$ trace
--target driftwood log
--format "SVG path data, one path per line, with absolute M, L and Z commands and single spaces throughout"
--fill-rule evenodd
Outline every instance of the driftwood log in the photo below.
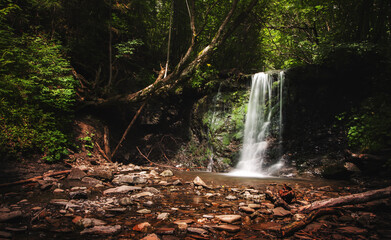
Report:
M 336 214 L 337 210 L 334 208 L 322 208 L 324 209 L 319 209 L 310 213 L 310 214 L 303 219 L 292 223 L 281 228 L 281 233 L 282 237 L 286 237 L 291 235 L 295 233 L 296 231 L 300 230 L 309 224 L 317 218 L 322 216 L 325 215 Z
M 44 178 L 45 177 L 49 177 L 58 175 L 67 174 L 71 172 L 71 170 L 65 170 L 63 171 L 55 172 L 44 174 L 43 176 L 39 176 L 28 179 L 16 181 L 17 182 L 7 183 L 0 184 L 0 187 L 12 186 L 14 185 L 23 184 L 31 182 L 35 182 L 39 180 Z
M 299 208 L 299 212 L 308 212 L 319 209 L 323 208 L 327 208 L 341 206 L 351 204 L 355 204 L 362 203 L 378 199 L 390 197 L 391 195 L 391 186 L 384 188 L 350 195 L 338 197 L 339 198 L 333 198 L 325 200 L 316 201 L 310 204 L 303 206 Z

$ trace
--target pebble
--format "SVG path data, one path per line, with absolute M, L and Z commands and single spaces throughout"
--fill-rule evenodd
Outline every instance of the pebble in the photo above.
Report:
M 151 213 L 151 210 L 147 209 L 140 209 L 142 210 L 138 210 L 137 213 L 143 214 L 147 214 Z
M 145 237 L 140 240 L 160 240 L 160 238 L 155 234 L 150 234 Z
M 157 217 L 158 220 L 165 220 L 169 218 L 167 217 L 171 214 L 167 213 L 160 213 Z
M 253 213 L 256 211 L 252 208 L 243 206 L 239 208 L 241 209 L 240 210 L 245 212 L 248 213 Z
M 187 231 L 191 233 L 195 233 L 201 235 L 205 237 L 208 236 L 208 231 L 204 229 L 201 228 L 189 227 L 188 226 Z
M 175 228 L 169 228 L 163 227 L 165 228 L 158 228 L 156 229 L 156 233 L 160 235 L 170 235 L 174 234 Z
M 241 219 L 241 215 L 217 215 L 216 218 L 221 221 L 224 222 L 228 223 L 232 223 L 237 221 Z
M 111 194 L 123 193 L 127 193 L 131 191 L 141 190 L 142 189 L 141 187 L 131 186 L 124 185 L 119 187 L 114 188 L 110 188 L 104 191 L 103 192 L 104 195 Z
M 121 230 L 121 226 L 119 225 L 116 225 L 112 226 L 95 226 L 91 228 L 86 229 L 79 233 L 82 235 L 87 234 L 107 235 L 109 235 L 117 233 Z
M 237 198 L 237 197 L 233 195 L 229 195 L 225 197 L 227 200 L 236 200 Z
M 54 188 L 53 193 L 63 193 L 65 190 L 58 188 L 56 189 L 55 190 Z
M 138 224 L 133 227 L 133 229 L 134 231 L 143 232 L 145 233 L 152 229 L 152 227 L 150 223 L 148 222 L 144 222 L 139 224 Z
M 119 202 L 120 205 L 125 206 L 133 204 L 133 202 L 131 198 L 129 197 L 124 197 L 120 199 Z
M 167 177 L 173 176 L 173 172 L 170 170 L 167 170 L 163 171 L 160 175 L 160 176 Z
M 193 181 L 194 185 L 199 186 L 205 187 L 207 188 L 211 188 L 198 176 L 197 175 Z

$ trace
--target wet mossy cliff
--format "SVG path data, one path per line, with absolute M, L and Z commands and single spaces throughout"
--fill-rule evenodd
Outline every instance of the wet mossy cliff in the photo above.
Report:
M 285 71 L 283 111 L 283 132 L 282 153 L 288 165 L 293 167 L 301 173 L 333 178 L 346 178 L 361 174 L 378 174 L 380 169 L 386 176 L 390 168 L 391 130 L 390 87 L 388 61 L 380 56 L 377 52 L 367 52 L 361 55 L 354 52 L 345 51 L 334 53 L 320 65 L 308 65 L 289 69 Z M 203 96 L 194 103 L 190 122 L 190 139 L 181 151 L 191 157 L 194 164 L 216 171 L 224 171 L 235 165 L 239 157 L 242 141 L 245 117 L 250 87 L 251 77 L 240 77 L 240 81 L 222 80 L 220 85 L 211 93 Z M 358 157 L 361 152 L 365 158 Z

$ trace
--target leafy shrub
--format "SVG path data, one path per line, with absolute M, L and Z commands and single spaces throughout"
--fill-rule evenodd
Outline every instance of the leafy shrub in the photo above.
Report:
M 391 145 L 391 109 L 389 96 L 380 95 L 376 97 L 368 98 L 359 109 L 353 110 L 349 117 L 345 117 L 347 114 L 343 114 L 338 117 L 339 120 L 345 120 L 346 122 L 347 136 L 350 147 L 369 152 L 383 149 Z
M 61 159 L 67 152 L 69 135 L 67 129 L 72 118 L 72 112 L 75 96 L 75 81 L 71 75 L 69 62 L 61 56 L 61 44 L 48 40 L 44 37 L 34 37 L 26 35 L 18 36 L 13 34 L 11 29 L 2 26 L 0 39 L 0 153 L 16 156 L 24 156 L 34 153 L 42 153 L 46 161 L 53 161 Z

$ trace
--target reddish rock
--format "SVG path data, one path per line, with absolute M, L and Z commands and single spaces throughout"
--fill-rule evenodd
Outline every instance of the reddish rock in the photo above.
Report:
M 226 224 L 222 225 L 216 225 L 212 226 L 213 228 L 218 230 L 225 231 L 232 233 L 238 232 L 240 231 L 240 227 L 235 225 L 231 225 Z
M 160 240 L 160 238 L 155 234 L 150 234 L 145 237 L 140 240 Z
M 158 228 L 156 229 L 156 233 L 162 235 L 169 235 L 174 234 L 175 228 L 167 228 L 163 227 L 165 228 Z
M 151 224 L 147 222 L 143 222 L 143 223 L 138 224 L 133 227 L 133 230 L 136 231 L 143 232 L 147 232 L 152 228 Z
M 277 217 L 283 217 L 289 215 L 291 215 L 291 212 L 286 210 L 285 209 L 281 207 L 276 207 L 278 208 L 273 209 L 273 215 Z
M 273 222 L 267 222 L 258 224 L 252 226 L 252 229 L 257 230 L 263 231 L 262 230 L 279 231 L 281 228 L 281 224 Z
M 75 224 L 77 224 L 81 221 L 82 217 L 80 216 L 75 216 L 77 217 L 73 218 L 72 222 Z
M 240 210 L 245 212 L 248 213 L 253 213 L 256 211 L 252 208 L 243 206 L 239 208 L 241 209 Z
M 241 219 L 241 216 L 239 215 L 217 215 L 216 218 L 223 222 L 230 223 L 232 223 Z
M 194 222 L 194 220 L 192 219 L 187 219 L 183 220 L 178 220 L 174 221 L 174 224 L 179 224 L 183 223 L 190 224 Z

